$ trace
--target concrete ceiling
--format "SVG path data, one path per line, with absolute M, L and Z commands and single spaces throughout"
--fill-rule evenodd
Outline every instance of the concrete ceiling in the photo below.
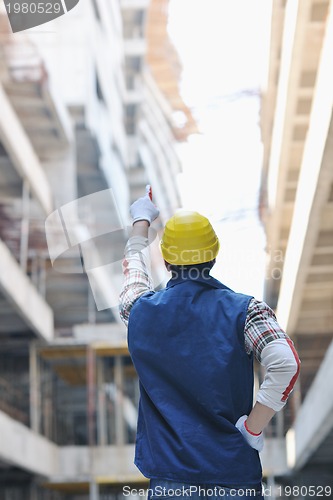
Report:
M 268 270 L 270 279 L 266 283 L 266 300 L 272 307 L 277 308 L 277 318 L 296 343 L 302 362 L 300 382 L 301 399 L 304 399 L 315 377 L 333 336 L 333 136 L 331 62 L 333 57 L 332 1 L 305 0 L 301 2 L 273 2 L 269 79 L 267 92 L 264 97 L 261 117 L 263 139 L 265 148 L 264 159 L 263 187 L 261 213 L 266 226 L 269 252 L 271 258 Z M 330 432 L 309 459 L 309 463 L 332 463 L 330 449 L 332 436 Z

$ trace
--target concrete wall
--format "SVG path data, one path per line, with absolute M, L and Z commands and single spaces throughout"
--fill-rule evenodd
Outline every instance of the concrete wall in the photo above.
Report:
M 0 461 L 23 469 L 37 475 L 46 477 L 49 482 L 73 482 L 87 480 L 92 474 L 97 481 L 120 482 L 139 480 L 143 478 L 133 463 L 134 457 L 134 445 L 114 446 L 103 446 L 92 448 L 84 446 L 71 446 L 59 447 L 12 418 L 0 411 L 1 444 L 0 449 Z
M 70 482 L 74 480 L 83 481 L 92 473 L 97 482 L 123 482 L 136 480 L 140 481 L 143 477 L 133 463 L 134 457 L 134 445 L 128 445 L 124 446 L 108 446 L 89 449 L 88 447 L 75 447 L 71 446 L 59 448 L 59 475 L 52 478 L 52 482 Z
M 1 446 L 0 447 L 0 460 L 11 465 L 19 467 L 32 473 L 44 476 L 52 476 L 57 474 L 59 465 L 59 451 L 57 446 L 7 415 L 0 411 Z
M 41 338 L 49 341 L 53 339 L 54 334 L 53 323 L 53 314 L 52 310 L 39 293 L 19 265 L 5 244 L 0 240 L 0 288 L 8 299 L 13 304 L 14 308 L 23 319 L 32 329 Z

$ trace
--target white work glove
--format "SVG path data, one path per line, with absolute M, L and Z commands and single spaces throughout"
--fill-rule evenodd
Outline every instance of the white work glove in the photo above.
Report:
M 149 225 L 159 216 L 159 210 L 154 204 L 151 200 L 151 189 L 150 185 L 146 185 L 146 195 L 140 198 L 133 203 L 130 208 L 130 213 L 133 220 L 133 224 L 138 221 L 143 220 L 148 221 Z
M 250 446 L 258 451 L 262 451 L 264 445 L 264 441 L 263 432 L 262 432 L 258 435 L 253 434 L 246 428 L 245 423 L 248 417 L 247 415 L 242 415 L 238 420 L 235 425 L 238 430 L 240 431 L 247 442 Z

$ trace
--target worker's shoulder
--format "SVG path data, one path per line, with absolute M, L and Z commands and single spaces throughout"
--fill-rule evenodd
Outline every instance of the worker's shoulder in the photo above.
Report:
M 215 278 L 213 278 L 213 283 L 215 286 L 213 287 L 225 294 L 228 294 L 233 297 L 248 300 L 252 300 L 254 299 L 253 295 L 251 295 L 236 291 Z
M 156 293 L 158 293 L 157 291 L 153 290 L 149 290 L 144 293 L 138 298 L 137 302 L 144 300 L 150 299 L 150 298 L 154 297 Z
M 140 305 L 144 304 L 145 302 L 155 295 L 156 292 L 153 290 L 149 290 L 138 297 L 134 302 L 131 308 L 130 315 L 130 317 L 134 317 L 132 316 L 134 315 L 136 310 L 140 308 Z
M 149 301 L 155 297 L 160 291 L 153 290 L 149 290 L 144 293 L 138 298 L 137 299 L 134 304 L 133 307 L 147 301 Z

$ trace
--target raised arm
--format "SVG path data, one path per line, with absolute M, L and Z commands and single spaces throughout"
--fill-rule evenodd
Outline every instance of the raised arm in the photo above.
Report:
M 123 266 L 124 280 L 119 299 L 119 310 L 121 319 L 127 325 L 131 309 L 135 301 L 143 294 L 153 289 L 153 282 L 151 277 L 148 235 L 148 229 L 152 221 L 156 219 L 159 214 L 159 209 L 151 202 L 151 191 L 150 186 L 147 186 L 146 195 L 133 203 L 130 208 L 130 212 L 133 220 L 133 224 L 132 233 L 126 245 Z

